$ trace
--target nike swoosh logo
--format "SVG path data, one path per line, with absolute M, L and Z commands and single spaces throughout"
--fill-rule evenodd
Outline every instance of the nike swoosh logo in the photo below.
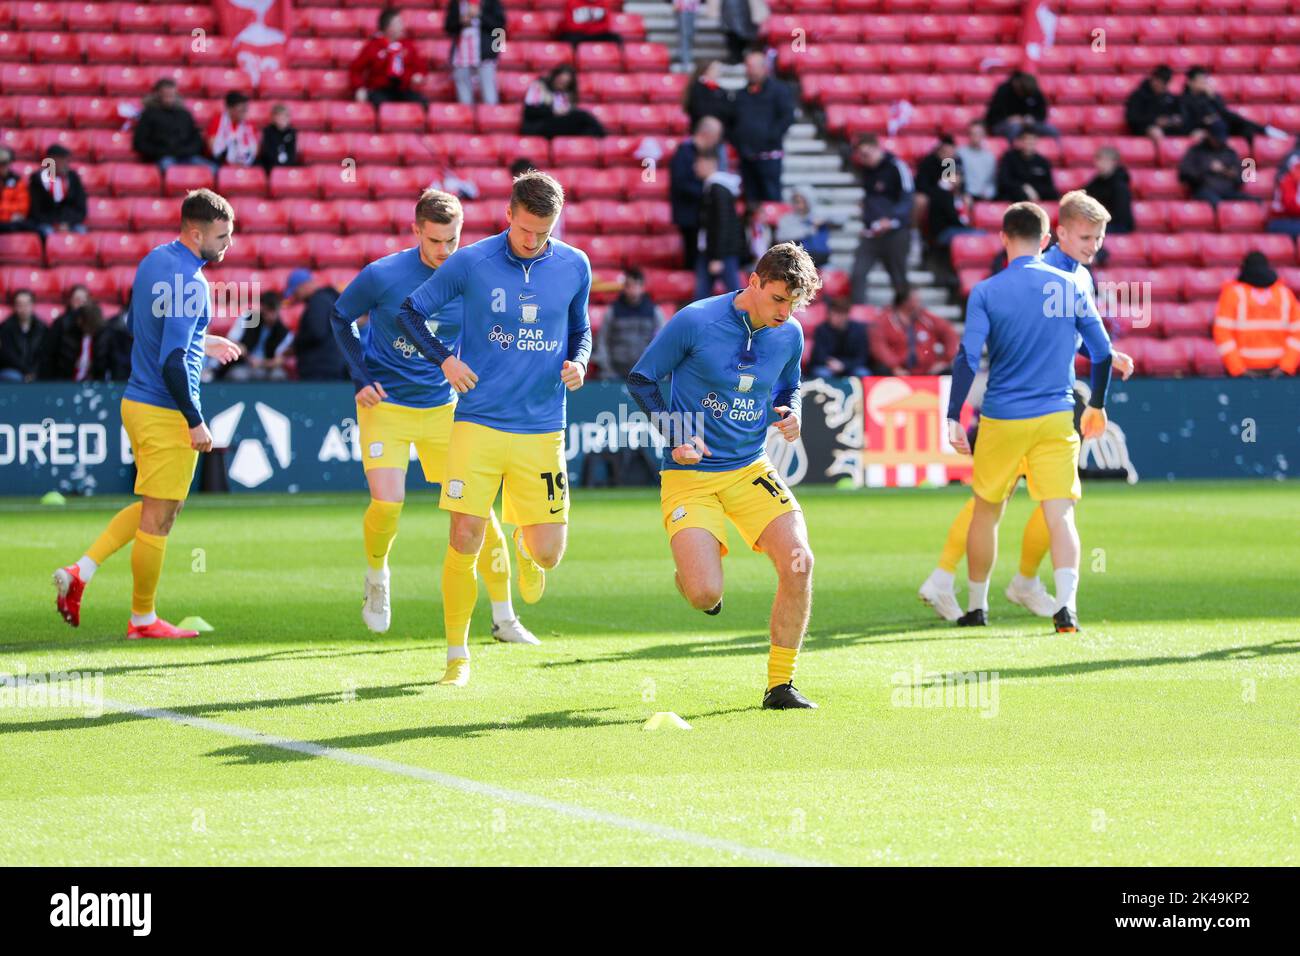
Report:
M 519 296 L 520 301 L 524 301 L 532 299 L 536 297 L 536 294 L 528 294 L 520 293 Z
M 754 367 L 753 365 L 738 365 L 738 370 L 743 370 Z
M 558 508 L 554 508 L 550 509 L 550 514 L 557 514 L 563 511 L 563 505 Z
M 780 498 L 778 503 L 782 504 L 789 503 L 790 499 L 788 498 Z

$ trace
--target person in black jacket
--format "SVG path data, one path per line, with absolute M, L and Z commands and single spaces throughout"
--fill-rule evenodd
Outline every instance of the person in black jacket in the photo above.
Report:
M 281 379 L 285 377 L 284 360 L 293 343 L 293 336 L 281 319 L 281 295 L 273 291 L 260 293 L 257 312 L 242 317 L 229 332 L 228 339 L 239 346 L 240 354 L 235 360 L 223 365 L 212 359 L 209 363 L 217 379 L 228 378 L 233 381 Z
M 10 300 L 14 312 L 0 326 L 0 382 L 32 382 L 41 372 L 41 366 L 45 352 L 45 339 L 49 331 L 42 321 L 34 314 L 34 294 L 28 289 L 19 289 L 12 293 Z
M 813 346 L 810 361 L 810 376 L 817 378 L 836 376 L 865 377 L 871 375 L 870 362 L 869 333 L 867 323 L 851 320 L 848 305 L 842 302 L 835 302 L 830 305 L 826 321 L 818 325 L 813 334 Z
M 149 96 L 145 99 L 143 111 L 137 122 L 133 136 L 133 147 L 145 160 L 157 163 L 164 173 L 173 164 L 206 165 L 216 173 L 218 165 L 205 155 L 205 141 L 192 115 L 181 102 L 175 81 L 164 77 L 156 82 Z
M 499 102 L 496 75 L 497 60 L 504 45 L 506 18 L 501 0 L 449 0 L 444 21 L 445 31 L 451 39 L 450 60 L 459 104 L 474 105 L 474 78 L 478 79 L 480 97 L 482 104 L 493 105 Z
M 1014 139 L 1013 148 L 1005 151 L 998 164 L 998 199 L 1011 202 L 1053 200 L 1058 198 L 1059 194 L 1053 180 L 1051 163 L 1037 151 L 1037 134 L 1033 127 L 1025 127 Z
M 286 284 L 285 299 L 304 303 L 292 346 L 297 362 L 297 372 L 299 380 L 341 380 L 350 378 L 346 366 L 333 334 L 332 319 L 335 301 L 340 297 L 337 290 L 315 279 L 309 269 L 299 268 L 290 273 Z
M 1144 135 L 1158 141 L 1167 135 L 1179 135 L 1186 132 L 1183 125 L 1183 111 L 1179 97 L 1172 93 L 1169 88 L 1173 75 L 1172 69 L 1166 65 L 1159 65 L 1134 89 L 1126 101 L 1125 110 L 1126 125 L 1132 135 Z
M 46 380 L 81 382 L 86 381 L 125 381 L 130 375 L 131 337 L 120 317 L 106 323 L 99 305 L 89 300 L 82 304 L 71 307 L 54 320 L 45 338 L 45 349 L 41 377 Z
M 1112 147 L 1103 147 L 1096 153 L 1095 162 L 1096 175 L 1084 186 L 1084 192 L 1098 200 L 1112 217 L 1107 226 L 1107 231 L 1112 234 L 1125 234 L 1133 232 L 1135 226 L 1132 208 L 1130 177 L 1126 168 L 1122 165 L 1118 151 Z
M 566 64 L 554 68 L 544 77 L 540 77 L 531 84 L 525 94 L 521 128 L 521 135 L 536 135 L 549 138 L 557 136 L 604 136 L 606 131 L 594 114 L 576 107 L 578 91 L 576 73 L 573 67 Z
M 1179 178 L 1188 188 L 1193 198 L 1215 205 L 1222 200 L 1249 199 L 1241 187 L 1242 168 L 1239 156 L 1225 141 L 1223 124 L 1219 124 L 1187 150 L 1179 164 Z
M 262 166 L 269 175 L 276 166 L 295 166 L 300 165 L 297 153 L 297 130 L 293 127 L 288 106 L 282 103 L 276 103 L 271 111 L 271 123 L 263 129 L 261 140 L 255 163 Z
M 1221 125 L 1227 133 L 1218 137 L 1223 140 L 1230 136 L 1238 136 L 1250 141 L 1262 133 L 1274 138 L 1286 138 L 1286 134 L 1277 128 L 1256 123 L 1228 108 L 1223 98 L 1215 91 L 1212 77 L 1205 66 L 1194 66 L 1186 73 L 1181 100 L 1184 129 L 1190 133 L 1200 130 L 1210 131 Z
M 704 154 L 695 158 L 695 174 L 704 183 L 700 214 L 700 248 L 696 263 L 696 299 L 713 296 L 716 283 L 720 278 L 726 291 L 739 289 L 739 265 L 746 248 L 745 231 L 735 208 L 740 188 L 739 177 L 732 173 L 719 171 L 717 157 Z
M 734 91 L 720 87 L 721 62 L 714 60 L 697 68 L 692 81 L 687 88 L 683 103 L 683 107 L 689 118 L 693 129 L 697 126 L 700 119 L 707 115 L 717 117 L 728 130 L 734 124 L 736 117 L 736 97 Z
M 1042 133 L 1059 139 L 1059 131 L 1046 121 L 1048 105 L 1034 76 L 1022 71 L 1015 71 L 995 91 L 986 112 L 985 126 L 993 133 L 1013 141 L 1024 127 L 1032 126 Z
M 669 168 L 672 218 L 682 237 L 685 267 L 694 270 L 697 259 L 701 204 L 703 197 L 703 181 L 696 176 L 695 159 L 700 155 L 712 155 L 718 159 L 720 169 L 726 171 L 726 153 L 722 145 L 723 125 L 716 117 L 706 116 L 697 123 L 693 135 L 678 145 L 671 158 Z
M 46 155 L 53 165 L 43 162 L 42 168 L 33 172 L 29 177 L 30 219 L 42 236 L 47 236 L 56 231 L 86 232 L 87 198 L 80 176 L 70 166 L 70 150 L 57 143 L 48 148 Z
M 864 192 L 861 237 L 852 268 L 851 297 L 854 304 L 865 304 L 869 274 L 877 261 L 882 263 L 895 290 L 907 285 L 907 267 L 915 193 L 912 175 L 905 163 L 883 147 L 875 133 L 861 135 L 855 145 L 853 156 Z
M 740 157 L 740 170 L 747 202 L 752 206 L 767 201 L 782 200 L 783 147 L 784 135 L 794 121 L 794 104 L 790 91 L 784 83 L 770 75 L 766 54 L 755 50 L 745 57 L 747 85 L 736 97 L 736 119 L 728 137 Z

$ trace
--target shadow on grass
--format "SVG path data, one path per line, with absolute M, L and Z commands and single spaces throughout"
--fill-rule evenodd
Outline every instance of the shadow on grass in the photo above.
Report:
M 1050 677 L 1067 677 L 1130 668 L 1224 661 L 1245 660 L 1300 653 L 1300 640 L 1278 640 L 1264 644 L 1220 649 L 1187 656 L 1164 656 L 1143 658 L 1090 660 L 1058 664 L 1004 669 L 997 668 L 999 679 Z
M 496 733 L 535 730 L 568 730 L 641 725 L 646 719 L 645 715 L 612 719 L 600 716 L 613 708 L 583 708 L 536 713 L 518 720 L 451 724 L 434 724 L 398 729 L 340 736 L 310 742 L 309 749 L 290 749 L 272 744 L 250 744 L 227 747 L 209 752 L 206 756 L 226 759 L 228 765 L 244 765 L 299 761 L 319 758 L 321 754 L 312 751 L 318 748 L 353 751 L 413 741 L 453 738 L 476 738 Z M 681 715 L 689 722 L 711 717 L 751 711 L 756 708 L 744 707 Z

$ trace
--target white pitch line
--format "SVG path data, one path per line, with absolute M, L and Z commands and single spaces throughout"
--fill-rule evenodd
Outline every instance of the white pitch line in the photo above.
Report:
M 559 801 L 532 794 L 437 771 L 299 740 L 272 735 L 230 724 L 159 708 L 143 708 L 105 698 L 104 709 L 141 717 L 158 719 L 253 743 L 407 777 L 455 790 L 522 806 L 545 810 L 583 821 L 641 833 L 664 840 L 726 853 L 759 863 L 789 866 L 828 866 L 832 864 L 805 859 L 773 850 L 749 846 L 732 841 Z

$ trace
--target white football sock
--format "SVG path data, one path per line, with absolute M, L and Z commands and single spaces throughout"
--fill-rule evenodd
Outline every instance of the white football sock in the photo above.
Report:
M 148 614 L 142 615 L 131 613 L 131 624 L 134 626 L 146 626 L 154 623 L 159 619 L 155 611 Z
M 1054 577 L 1058 610 L 1063 607 L 1067 607 L 1072 610 L 1076 610 L 1076 601 L 1079 578 L 1078 571 L 1073 568 L 1060 568 L 1054 570 Z
M 1035 590 L 1035 584 L 1038 578 L 1032 578 L 1026 577 L 1017 572 L 1011 584 L 1012 588 L 1019 591 L 1026 591 Z
M 467 646 L 449 646 L 447 649 L 447 660 L 450 661 L 454 659 L 469 659 L 470 655 Z
M 979 582 L 968 580 L 968 611 L 979 609 L 988 611 L 988 593 L 989 581 Z
M 507 596 L 506 600 L 499 602 L 495 601 L 491 601 L 494 624 L 507 624 L 515 619 L 511 598 Z
M 367 574 L 368 580 L 380 583 L 385 582 L 389 579 L 390 573 L 388 566 L 386 565 L 381 569 L 368 569 Z
M 76 563 L 82 581 L 88 583 L 93 577 L 98 567 L 98 563 L 87 556 L 83 556 Z
M 946 571 L 941 568 L 936 568 L 931 573 L 928 580 L 944 590 L 950 592 L 954 591 L 955 583 L 955 575 L 951 572 Z

